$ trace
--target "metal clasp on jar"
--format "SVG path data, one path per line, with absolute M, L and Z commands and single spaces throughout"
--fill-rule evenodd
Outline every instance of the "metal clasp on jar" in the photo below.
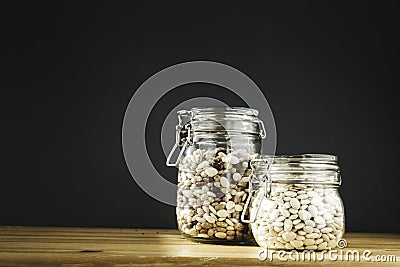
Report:
M 262 202 L 263 198 L 269 198 L 271 190 L 271 178 L 269 174 L 269 169 L 271 162 L 264 158 L 259 159 L 255 159 L 251 160 L 250 164 L 251 166 L 252 172 L 249 177 L 249 197 L 248 197 L 241 215 L 241 221 L 245 223 L 251 223 L 255 222 L 258 213 Z M 251 204 L 256 207 L 255 212 L 249 212 L 249 219 L 245 218 L 247 210 L 249 209 L 250 204 L 253 197 L 253 193 L 256 192 L 259 187 L 253 188 L 253 183 L 264 184 L 265 188 L 264 189 L 264 196 L 260 198 L 257 202 Z M 260 162 L 267 164 L 267 170 L 265 175 L 263 175 L 262 180 L 259 180 L 257 176 L 254 173 L 255 163 Z
M 183 110 L 178 112 L 178 125 L 176 125 L 176 141 L 171 151 L 168 156 L 166 161 L 166 165 L 169 166 L 176 167 L 180 161 L 183 155 L 183 154 L 188 146 L 192 145 L 193 141 L 192 136 L 192 119 L 193 115 L 191 111 Z M 171 159 L 175 151 L 179 146 L 181 148 L 180 152 L 175 162 L 176 163 L 171 163 Z M 183 117 L 190 117 L 189 121 L 184 124 L 183 123 Z

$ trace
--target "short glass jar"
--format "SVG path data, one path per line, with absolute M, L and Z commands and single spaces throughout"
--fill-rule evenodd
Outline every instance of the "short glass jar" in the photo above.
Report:
M 345 231 L 344 207 L 337 188 L 342 184 L 336 156 L 320 154 L 304 154 L 289 156 L 261 157 L 252 161 L 253 175 L 251 181 L 256 198 L 250 204 L 250 215 L 252 232 L 258 244 L 263 248 L 297 250 L 326 250 L 336 248 Z
M 178 178 L 177 207 L 176 211 L 178 228 L 183 235 L 190 240 L 205 243 L 238 244 L 254 242 L 248 224 L 244 224 L 240 218 L 248 193 L 249 174 L 251 174 L 250 161 L 259 155 L 261 148 L 261 139 L 265 137 L 265 132 L 263 124 L 257 117 L 259 111 L 248 108 L 231 108 L 195 108 L 178 112 L 179 124 L 177 128 L 176 144 L 167 159 L 167 166 L 175 166 L 179 167 Z M 170 163 L 174 150 L 179 147 L 180 152 L 176 163 Z

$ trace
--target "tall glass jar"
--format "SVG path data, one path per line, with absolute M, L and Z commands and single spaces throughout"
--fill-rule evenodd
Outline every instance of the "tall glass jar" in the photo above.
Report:
M 345 230 L 344 207 L 338 191 L 341 180 L 336 156 L 319 154 L 302 154 L 304 155 L 282 156 L 270 157 L 264 156 L 252 161 L 253 174 L 252 179 L 252 188 L 255 188 L 255 200 L 251 202 L 250 215 L 253 234 L 258 244 L 264 248 L 296 250 L 329 250 L 339 246 Z
M 179 167 L 178 178 L 177 207 L 176 211 L 178 228 L 185 237 L 194 241 L 206 243 L 237 244 L 254 242 L 248 224 L 244 224 L 240 218 L 248 193 L 249 174 L 251 174 L 250 161 L 259 155 L 261 147 L 261 139 L 265 137 L 265 132 L 263 124 L 257 117 L 258 111 L 253 109 L 239 107 L 235 108 L 194 108 L 189 111 L 178 111 L 179 124 L 177 128 L 177 134 L 176 143 L 167 160 L 167 166 L 175 166 Z M 179 147 L 180 152 L 176 163 L 170 163 L 174 150 Z

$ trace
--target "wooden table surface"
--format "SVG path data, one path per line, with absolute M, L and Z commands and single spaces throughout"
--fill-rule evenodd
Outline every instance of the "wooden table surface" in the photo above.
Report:
M 255 246 L 230 246 L 198 244 L 187 240 L 180 236 L 177 230 L 153 229 L 121 229 L 99 228 L 63 228 L 2 226 L 0 230 L 0 266 L 138 266 L 174 266 L 178 265 L 193 266 L 310 266 L 318 265 L 341 266 L 359 266 L 363 265 L 378 266 L 400 266 L 400 234 L 380 234 L 348 233 L 344 235 L 349 245 L 342 251 L 358 250 L 360 254 L 360 261 L 354 262 L 350 253 L 350 261 L 331 260 L 327 255 L 323 261 L 293 261 L 283 254 L 282 259 L 287 259 L 286 262 L 279 260 L 275 254 L 274 259 L 259 260 L 257 254 L 260 248 Z M 365 250 L 369 250 L 373 253 L 369 255 L 371 261 L 367 262 L 362 256 Z M 384 259 L 396 262 L 376 262 L 377 259 Z M 317 260 L 321 258 L 321 254 L 317 252 Z M 336 255 L 332 253 L 332 257 L 339 254 L 339 249 Z

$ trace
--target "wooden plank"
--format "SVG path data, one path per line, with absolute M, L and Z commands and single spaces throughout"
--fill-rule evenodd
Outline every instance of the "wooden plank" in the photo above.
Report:
M 174 266 L 178 265 L 191 266 L 205 265 L 210 266 L 282 266 L 287 265 L 296 266 L 314 265 L 318 262 L 302 261 L 293 261 L 287 258 L 287 262 L 280 261 L 275 254 L 272 260 L 261 261 L 256 257 L 260 248 L 256 246 L 230 246 L 203 244 L 194 243 L 183 238 L 177 230 L 167 229 L 126 229 L 104 228 L 66 228 L 44 227 L 25 227 L 9 226 L 0 228 L 0 266 L 67 266 L 71 265 L 94 266 Z M 393 255 L 396 262 L 365 262 L 362 258 L 359 262 L 349 261 L 332 261 L 325 255 L 324 260 L 317 263 L 329 266 L 361 266 L 365 265 L 384 266 L 400 266 L 400 235 L 396 234 L 362 233 L 347 233 L 345 237 L 348 243 L 348 248 L 342 251 L 357 250 L 361 253 L 367 249 L 371 250 L 373 257 L 379 255 Z M 321 258 L 321 254 L 317 252 L 317 259 Z

